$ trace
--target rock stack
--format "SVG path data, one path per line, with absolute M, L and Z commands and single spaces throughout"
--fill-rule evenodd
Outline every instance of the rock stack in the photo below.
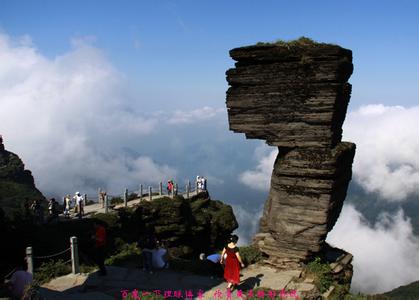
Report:
M 236 132 L 245 133 L 247 138 L 263 139 L 270 145 L 278 147 L 279 152 L 274 165 L 269 196 L 266 202 L 260 225 L 260 232 L 255 237 L 255 243 L 260 250 L 269 256 L 266 262 L 278 267 L 287 267 L 304 263 L 324 248 L 327 233 L 332 229 L 341 211 L 351 176 L 351 168 L 355 151 L 355 144 L 341 141 L 343 124 L 351 92 L 351 85 L 347 82 L 353 70 L 351 51 L 335 45 L 317 43 L 305 38 L 291 42 L 282 42 L 237 48 L 230 51 L 231 57 L 237 61 L 234 68 L 227 71 L 227 80 L 230 85 L 227 94 L 227 103 L 230 129 Z

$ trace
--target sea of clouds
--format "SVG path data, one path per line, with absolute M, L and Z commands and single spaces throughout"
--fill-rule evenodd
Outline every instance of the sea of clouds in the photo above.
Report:
M 137 153 L 135 150 L 150 142 L 154 137 L 160 135 L 161 144 L 168 144 L 170 148 L 175 148 L 176 138 L 171 138 L 177 127 L 187 124 L 206 121 L 220 114 L 221 110 L 206 106 L 183 111 L 145 113 L 138 110 L 146 106 L 146 100 L 138 98 L 130 89 L 126 83 L 126 78 L 114 68 L 102 51 L 83 40 L 74 40 L 69 51 L 53 58 L 49 58 L 41 54 L 27 36 L 14 38 L 0 32 L 0 132 L 3 136 L 6 149 L 19 154 L 34 175 L 38 188 L 47 195 L 52 196 L 62 195 L 80 190 L 86 193 L 95 193 L 99 187 L 112 191 L 121 191 L 125 187 L 138 187 L 140 183 L 156 185 L 157 182 L 177 177 L 179 171 L 169 162 L 158 162 L 154 156 Z M 165 125 L 170 126 L 171 131 L 165 133 L 160 130 Z

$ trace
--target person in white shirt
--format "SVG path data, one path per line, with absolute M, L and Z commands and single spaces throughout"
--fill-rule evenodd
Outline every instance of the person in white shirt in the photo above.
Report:
M 81 219 L 84 213 L 84 206 L 83 208 L 84 199 L 81 195 L 80 192 L 76 192 L 75 196 L 74 197 L 78 212 L 78 217 Z

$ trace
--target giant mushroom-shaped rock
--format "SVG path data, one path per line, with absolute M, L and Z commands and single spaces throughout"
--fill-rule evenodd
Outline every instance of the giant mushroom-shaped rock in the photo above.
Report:
M 351 176 L 351 168 L 355 151 L 355 144 L 341 141 L 343 124 L 351 92 L 351 85 L 347 82 L 353 70 L 351 51 L 335 45 L 318 43 L 303 38 L 292 42 L 282 42 L 237 48 L 230 51 L 231 57 L 237 61 L 234 68 L 227 71 L 227 80 L 230 86 L 227 92 L 227 103 L 230 129 L 236 132 L 245 133 L 247 138 L 266 140 L 267 144 L 278 147 L 279 152 L 275 162 L 271 180 L 271 187 L 260 224 L 260 232 L 255 237 L 255 243 L 260 250 L 270 257 L 265 261 L 278 267 L 301 264 L 323 249 L 325 243 L 326 235 L 333 227 L 341 211 Z

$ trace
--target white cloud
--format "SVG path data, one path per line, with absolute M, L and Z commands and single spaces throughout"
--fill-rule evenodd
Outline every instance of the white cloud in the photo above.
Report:
M 38 187 L 48 194 L 54 194 L 70 192 L 75 190 L 88 191 L 96 190 L 99 186 L 113 190 L 137 185 L 147 182 L 175 176 L 176 171 L 168 166 L 156 164 L 151 158 L 138 155 L 128 155 L 123 147 L 137 149 L 147 135 L 152 133 L 157 123 L 156 119 L 143 117 L 133 105 L 134 95 L 130 95 L 124 83 L 124 77 L 109 62 L 100 50 L 90 45 L 91 38 L 72 40 L 73 48 L 66 53 L 51 59 L 40 54 L 28 37 L 13 39 L 4 34 L 0 34 L 0 130 L 4 137 L 6 148 L 20 155 L 28 168 L 33 171 Z
M 252 243 L 251 238 L 258 232 L 259 228 L 259 222 L 263 211 L 263 207 L 261 207 L 255 211 L 251 211 L 239 205 L 232 205 L 234 214 L 240 227 L 234 232 L 239 236 L 239 245 L 248 245 Z
M 255 156 L 258 161 L 257 167 L 253 170 L 248 170 L 240 174 L 239 181 L 244 184 L 255 190 L 265 191 L 269 190 L 270 186 L 270 181 L 272 173 L 274 163 L 278 153 L 278 149 L 276 148 L 272 150 L 272 147 L 269 147 L 263 144 L 255 149 Z
M 344 127 L 344 136 L 346 140 L 356 143 L 357 147 L 353 168 L 354 180 L 358 183 L 368 192 L 375 192 L 388 201 L 400 201 L 413 194 L 418 194 L 419 188 L 419 141 L 417 130 L 419 123 L 419 106 L 408 108 L 398 106 L 386 106 L 380 105 L 368 105 L 348 114 Z
M 353 254 L 354 258 L 353 262 L 354 270 L 352 285 L 352 290 L 368 293 L 379 293 L 388 291 L 401 285 L 407 284 L 413 281 L 419 280 L 419 239 L 413 235 L 410 220 L 404 217 L 403 211 L 400 211 L 395 215 L 382 214 L 374 225 L 370 226 L 361 215 L 353 206 L 345 205 L 340 216 L 334 228 L 329 234 L 327 240 L 328 242 Z
M 216 115 L 221 113 L 225 113 L 225 108 L 216 108 L 205 106 L 204 107 L 188 111 L 178 110 L 175 111 L 168 116 L 167 123 L 170 124 L 188 124 L 202 121 L 206 121 L 210 119 L 215 117 Z

